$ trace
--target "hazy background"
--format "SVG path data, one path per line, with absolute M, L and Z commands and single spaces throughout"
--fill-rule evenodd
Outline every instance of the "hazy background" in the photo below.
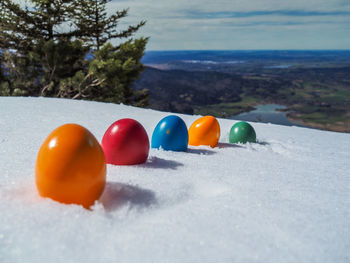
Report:
M 117 0 L 109 3 L 109 12 L 124 8 L 130 8 L 128 18 L 123 20 L 124 24 L 135 23 L 141 20 L 147 20 L 147 24 L 138 34 L 151 37 L 146 50 L 168 50 L 229 49 L 233 50 L 244 49 L 350 49 L 350 0 L 290 0 L 286 1 L 280 0 L 220 0 L 216 1 L 208 0 L 165 0 L 161 1 L 147 0 Z

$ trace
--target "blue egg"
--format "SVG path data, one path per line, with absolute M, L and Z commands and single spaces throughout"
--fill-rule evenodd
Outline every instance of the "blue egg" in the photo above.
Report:
M 161 148 L 165 150 L 178 151 L 187 151 L 188 143 L 188 131 L 185 123 L 179 116 L 171 115 L 164 118 L 158 123 L 153 132 L 151 143 L 151 148 Z

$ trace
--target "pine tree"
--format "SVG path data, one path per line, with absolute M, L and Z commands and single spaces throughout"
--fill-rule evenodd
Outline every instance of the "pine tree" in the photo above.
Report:
M 108 17 L 106 10 L 106 4 L 111 0 L 80 0 L 78 6 L 77 4 L 75 15 L 76 19 L 75 26 L 79 29 L 81 38 L 82 37 L 90 43 L 94 49 L 99 50 L 104 44 L 113 39 L 122 39 L 130 37 L 142 27 L 147 22 L 142 21 L 135 25 L 130 26 L 125 30 L 118 31 L 118 27 L 119 21 L 123 18 L 127 16 L 128 10 L 124 9 L 116 12 Z
M 137 79 L 144 68 L 143 64 L 140 61 L 144 53 L 145 46 L 148 39 L 142 38 L 140 39 L 128 41 L 119 46 L 118 50 L 110 43 L 105 44 L 100 50 L 95 52 L 95 59 L 90 64 L 90 74 L 102 81 L 100 87 L 97 89 L 92 90 L 95 97 L 102 101 L 123 103 L 126 104 L 135 104 L 139 106 L 143 106 L 147 105 L 147 93 L 145 90 L 137 93 L 131 89 L 132 82 Z
M 76 11 L 78 20 L 75 24 L 79 30 L 82 37 L 91 45 L 94 50 L 94 59 L 91 61 L 89 69 L 89 78 L 93 80 L 92 89 L 85 89 L 79 94 L 87 98 L 92 97 L 98 100 L 110 102 L 130 104 L 143 107 L 148 105 L 148 90 L 134 91 L 131 86 L 134 80 L 139 77 L 140 73 L 144 70 L 141 60 L 148 40 L 147 38 L 128 39 L 145 24 L 145 21 L 141 21 L 136 25 L 130 26 L 125 30 L 119 31 L 117 26 L 120 19 L 126 17 L 128 10 L 121 10 L 110 16 L 107 15 L 106 6 L 110 0 L 80 0 L 80 4 Z M 112 45 L 111 40 L 118 39 L 121 44 L 116 46 Z M 121 41 L 128 38 L 126 42 Z
M 0 16 L 0 26 L 1 30 L 0 39 L 0 48 L 5 49 L 12 49 L 22 54 L 25 54 L 29 51 L 33 50 L 34 46 L 40 41 L 61 40 L 66 40 L 78 35 L 78 30 L 71 27 L 67 32 L 67 23 L 71 20 L 71 15 L 77 4 L 77 0 L 30 0 L 31 6 L 27 6 L 23 7 L 19 4 L 13 2 L 13 0 L 1 0 L 0 5 L 1 9 Z
M 1 9 L 0 18 L 0 26 L 2 30 L 0 34 L 0 48 L 5 50 L 5 66 L 8 73 L 10 86 L 9 89 L 12 95 L 56 96 L 58 90 L 59 82 L 64 78 L 71 77 L 75 75 L 77 71 L 81 70 L 85 54 L 90 50 L 78 42 L 70 40 L 77 34 L 78 30 L 70 28 L 66 29 L 69 24 L 70 15 L 77 1 L 59 0 L 30 0 L 30 6 L 23 7 L 11 0 L 2 0 L 0 5 Z M 78 63 L 81 67 L 77 67 Z
M 61 83 L 76 76 L 76 74 L 83 74 L 87 73 L 88 62 L 84 59 L 89 50 L 89 47 L 84 47 L 82 41 L 78 40 L 73 41 L 63 40 L 56 42 L 50 40 L 48 41 L 43 41 L 37 45 L 33 53 L 38 57 L 42 70 L 42 74 L 40 83 L 41 89 L 38 95 L 43 96 L 49 96 L 54 97 L 59 95 L 61 87 Z
M 11 0 L 0 0 L 0 48 L 3 58 L 4 74 L 0 72 L 0 77 L 6 78 L 5 85 L 1 84 L 0 93 L 12 95 L 50 96 L 119 102 L 141 106 L 146 106 L 148 99 L 147 91 L 133 91 L 131 87 L 133 81 L 137 78 L 144 68 L 140 61 L 144 53 L 147 37 L 134 40 L 129 38 L 146 22 L 142 21 L 134 26 L 129 26 L 127 30 L 117 31 L 119 20 L 127 15 L 127 10 L 119 11 L 108 17 L 106 9 L 107 0 L 28 0 L 29 6 L 24 7 Z M 95 48 L 94 59 L 86 60 L 86 54 Z M 115 47 L 109 42 L 118 38 L 122 43 Z M 122 42 L 123 38 L 126 42 Z

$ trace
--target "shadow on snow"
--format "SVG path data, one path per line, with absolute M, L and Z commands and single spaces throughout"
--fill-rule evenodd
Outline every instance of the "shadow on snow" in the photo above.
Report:
M 119 208 L 124 205 L 128 204 L 132 207 L 139 208 L 145 208 L 157 203 L 156 197 L 154 192 L 150 190 L 144 189 L 139 187 L 126 184 L 114 182 L 107 182 L 103 194 L 99 200 L 102 204 L 106 211 L 110 212 L 115 210 Z

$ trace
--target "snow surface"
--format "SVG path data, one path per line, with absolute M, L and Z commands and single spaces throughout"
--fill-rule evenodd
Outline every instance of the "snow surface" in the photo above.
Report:
M 34 167 L 37 153 L 41 144 L 52 130 L 65 123 L 78 123 L 89 129 L 99 141 L 110 124 L 121 118 L 133 118 L 142 123 L 151 137 L 154 127 L 167 113 L 121 105 L 57 99 L 0 97 L 0 262 L 334 262 L 350 262 L 350 135 L 304 128 L 253 123 L 260 144 L 236 145 L 228 144 L 228 133 L 235 121 L 219 119 L 222 132 L 219 148 L 191 147 L 187 153 L 164 151 L 152 149 L 147 163 L 135 166 L 108 166 L 106 189 L 99 202 L 89 211 L 77 205 L 65 205 L 38 196 L 34 181 Z M 179 115 L 184 119 L 188 127 L 198 116 Z

